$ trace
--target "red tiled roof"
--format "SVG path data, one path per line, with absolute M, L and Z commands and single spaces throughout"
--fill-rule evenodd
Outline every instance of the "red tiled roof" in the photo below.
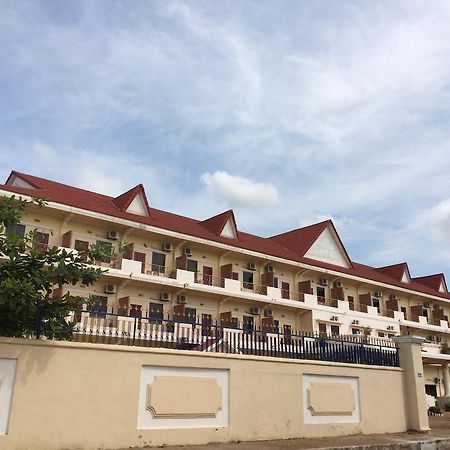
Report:
M 137 195 L 141 194 L 143 198 L 147 211 L 149 211 L 149 207 L 144 188 L 142 184 L 139 184 L 128 191 L 111 200 L 121 211 L 126 211 L 129 206 L 136 196 Z
M 440 274 L 427 275 L 429 276 L 414 277 L 412 280 L 418 283 L 431 288 L 438 291 L 442 282 L 446 286 L 445 277 L 443 273 L 438 273 Z
M 220 235 L 224 227 L 228 220 L 232 221 L 237 232 L 237 228 L 233 210 L 229 210 L 224 212 L 207 219 L 199 223 L 205 227 L 216 234 L 218 236 Z M 239 234 L 238 237 L 239 239 Z
M 412 279 L 411 283 L 406 285 L 390 274 L 375 268 L 351 261 L 352 267 L 346 268 L 327 263 L 306 258 L 303 256 L 312 244 L 317 236 L 330 224 L 334 227 L 332 221 L 326 221 L 269 238 L 265 238 L 239 231 L 239 240 L 234 240 L 218 235 L 203 224 L 215 218 L 219 221 L 218 217 L 223 216 L 226 212 L 205 221 L 201 221 L 149 207 L 150 216 L 135 215 L 122 210 L 126 202 L 119 201 L 119 206 L 114 202 L 124 196 L 128 198 L 125 194 L 115 198 L 60 183 L 13 171 L 8 179 L 15 175 L 36 187 L 36 189 L 21 188 L 9 185 L 0 185 L 0 189 L 13 193 L 40 197 L 58 203 L 119 218 L 149 225 L 160 229 L 172 231 L 230 245 L 239 248 L 335 271 L 402 288 L 407 288 L 422 293 L 438 296 L 444 299 L 450 299 L 450 294 L 442 293 L 428 285 L 420 283 Z
M 396 280 L 401 282 L 405 271 L 409 274 L 409 270 L 408 266 L 406 262 L 402 262 L 404 263 L 395 264 L 387 266 L 380 267 L 375 269 L 379 272 L 383 273 Z

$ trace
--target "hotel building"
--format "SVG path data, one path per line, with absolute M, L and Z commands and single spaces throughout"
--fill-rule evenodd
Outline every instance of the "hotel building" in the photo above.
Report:
M 426 392 L 435 396 L 450 396 L 449 356 L 446 352 L 449 337 L 450 296 L 443 273 L 413 277 L 406 262 L 380 267 L 373 267 L 352 261 L 333 223 L 329 220 L 269 237 L 261 237 L 240 231 L 231 210 L 206 219 L 198 220 L 163 211 L 150 206 L 143 186 L 139 185 L 116 197 L 110 197 L 34 176 L 13 171 L 0 189 L 1 196 L 41 197 L 49 201 L 45 209 L 31 205 L 16 232 L 21 233 L 36 229 L 39 245 L 74 249 L 82 254 L 93 244 L 114 249 L 114 256 L 95 263 L 108 270 L 99 282 L 87 288 L 70 288 L 70 293 L 91 296 L 99 312 L 114 309 L 122 314 L 160 320 L 167 315 L 174 314 L 190 328 L 196 323 L 208 324 L 217 321 L 224 327 L 241 332 L 247 332 L 257 327 L 270 333 L 287 335 L 295 330 L 336 335 L 356 335 L 364 333 L 383 340 L 399 334 L 412 334 L 426 338 L 422 351 Z

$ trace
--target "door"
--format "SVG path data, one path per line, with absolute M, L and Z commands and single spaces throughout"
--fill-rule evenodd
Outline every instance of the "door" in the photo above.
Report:
M 141 262 L 141 273 L 145 273 L 146 259 L 146 254 L 144 253 L 134 251 L 134 260 L 137 261 Z
M 212 285 L 212 281 L 213 269 L 212 267 L 204 266 L 203 267 L 203 284 L 208 285 Z

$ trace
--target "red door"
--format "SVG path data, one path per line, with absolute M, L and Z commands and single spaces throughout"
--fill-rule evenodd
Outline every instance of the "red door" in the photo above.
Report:
M 144 273 L 145 273 L 146 254 L 144 253 L 136 252 L 135 250 L 134 255 L 134 260 L 136 261 L 140 261 L 141 263 L 141 272 Z
M 204 266 L 203 267 L 203 284 L 208 285 L 212 285 L 212 279 L 213 271 L 212 267 Z

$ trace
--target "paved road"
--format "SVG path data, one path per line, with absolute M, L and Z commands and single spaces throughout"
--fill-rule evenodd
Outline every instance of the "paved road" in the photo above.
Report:
M 403 433 L 380 435 L 358 435 L 333 438 L 301 439 L 296 439 L 272 441 L 241 442 L 237 443 L 217 444 L 186 446 L 162 447 L 166 450 L 278 450 L 302 450 L 325 449 L 340 449 L 348 447 L 356 450 L 362 446 L 367 449 L 371 446 L 375 449 L 379 449 L 388 448 L 382 446 L 397 444 L 406 449 L 405 445 L 412 442 L 422 441 L 443 440 L 446 441 L 429 448 L 435 448 L 441 450 L 450 450 L 450 413 L 446 413 L 444 417 L 430 417 L 430 422 L 431 432 L 425 434 L 417 433 Z

